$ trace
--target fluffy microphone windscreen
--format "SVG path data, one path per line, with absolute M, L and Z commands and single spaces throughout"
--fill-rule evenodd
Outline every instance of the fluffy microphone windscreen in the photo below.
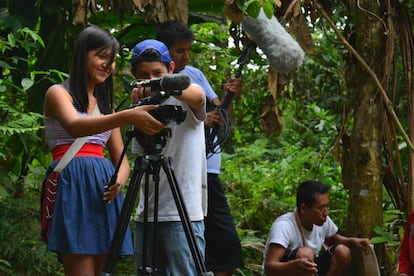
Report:
M 250 36 L 267 57 L 270 65 L 278 72 L 283 73 L 287 73 L 295 69 L 302 64 L 304 56 L 304 52 L 299 45 L 290 35 L 279 22 L 275 16 L 269 19 L 264 12 L 262 8 L 257 18 L 246 16 L 242 21 L 243 30 L 250 35 Z
M 161 89 L 168 91 L 175 90 L 183 90 L 189 87 L 191 83 L 191 79 L 188 75 L 184 74 L 165 74 L 161 79 L 161 84 L 160 82 Z

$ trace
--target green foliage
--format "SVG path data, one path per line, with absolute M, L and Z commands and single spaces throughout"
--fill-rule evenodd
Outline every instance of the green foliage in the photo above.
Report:
M 350 100 L 346 93 L 344 74 L 344 66 L 342 63 L 341 53 L 344 51 L 341 45 L 336 45 L 328 40 L 317 39 L 317 36 L 327 35 L 328 37 L 334 34 L 328 33 L 323 34 L 315 30 L 314 38 L 319 46 L 315 48 L 316 54 L 311 58 L 305 57 L 303 66 L 299 67 L 297 73 L 293 78 L 292 85 L 294 88 L 291 95 L 299 101 L 304 101 L 317 102 L 319 106 L 336 114 L 340 115 L 349 110 L 348 101 Z M 337 119 L 341 118 L 339 115 Z
M 382 245 L 385 249 L 385 253 L 387 257 L 388 265 L 387 269 L 390 271 L 397 271 L 399 259 L 399 254 L 398 254 L 401 242 L 404 235 L 404 231 L 406 220 L 401 218 L 405 218 L 405 214 L 399 210 L 396 210 L 391 208 L 384 211 L 384 224 L 380 226 L 381 225 L 375 225 L 373 229 L 376 235 L 370 239 L 372 244 L 377 245 Z
M 15 34 L 11 33 L 8 36 L 8 45 L 12 48 L 16 48 L 14 47 L 20 48 L 20 47 L 24 49 L 27 53 L 30 53 L 32 48 L 37 47 L 36 44 L 40 44 L 40 46 L 44 47 L 45 45 L 41 37 L 34 31 L 26 27 L 17 30 Z
M 1 259 L 0 260 L 0 271 L 2 274 L 3 275 L 11 275 L 12 273 L 11 267 L 10 263 L 5 260 Z
M 45 78 L 50 78 L 54 76 L 61 76 L 60 72 L 53 70 L 42 72 L 34 70 L 37 59 L 36 52 L 45 45 L 40 36 L 34 31 L 24 27 L 8 34 L 6 39 L 0 37 L 0 50 L 2 54 L 0 60 L 0 180 L 0 208 L 3 210 L 0 215 L 0 236 L 7 237 L 1 240 L 0 270 L 2 275 L 14 275 L 18 272 L 26 274 L 53 274 L 60 269 L 54 255 L 36 254 L 45 251 L 45 244 L 40 241 L 38 213 L 39 187 L 45 171 L 45 167 L 50 161 L 50 157 L 45 154 L 43 132 L 43 118 L 41 114 L 29 111 L 27 103 L 27 92 L 35 83 L 36 76 L 41 74 Z
M 0 257 L 3 261 L 4 266 L 0 265 L 0 272 L 4 268 L 2 275 L 15 275 L 19 273 L 26 275 L 59 275 L 63 275 L 61 266 L 58 262 L 55 254 L 38 254 L 46 251 L 45 244 L 40 238 L 40 233 L 38 211 L 38 206 L 39 202 L 38 193 L 34 190 L 28 192 L 25 198 L 15 199 L 9 198 L 0 202 L 0 207 L 2 211 L 0 214 L 0 236 L 3 237 L 0 241 L 1 252 Z
M 233 99 L 232 122 L 232 135 L 224 147 L 222 172 L 221 177 L 242 242 L 246 264 L 246 269 L 236 271 L 238 275 L 251 275 L 260 273 L 262 258 L 262 251 L 271 224 L 278 215 L 295 208 L 295 191 L 298 184 L 305 179 L 317 179 L 331 186 L 330 199 L 330 215 L 341 229 L 345 223 L 348 195 L 341 183 L 341 169 L 332 152 L 337 130 L 350 108 L 345 87 L 343 57 L 346 52 L 341 45 L 336 43 L 333 32 L 315 27 L 312 31 L 315 44 L 315 56 L 306 57 L 303 65 L 297 69 L 290 83 L 279 96 L 277 106 L 282 111 L 283 131 L 279 137 L 265 137 L 260 122 L 263 104 L 269 95 L 267 84 L 268 63 L 265 56 L 253 51 L 249 64 L 243 68 L 243 92 L 240 98 Z M 62 268 L 52 253 L 45 254 L 46 250 L 39 237 L 38 206 L 39 187 L 50 158 L 44 142 L 42 116 L 33 110 L 41 110 L 41 105 L 33 106 L 28 105 L 28 95 L 36 88 L 42 93 L 34 95 L 43 97 L 45 89 L 38 88 L 39 82 L 58 83 L 68 75 L 60 71 L 67 67 L 69 49 L 77 30 L 60 14 L 66 8 L 52 6 L 45 8 L 49 17 L 39 19 L 41 38 L 37 31 L 22 27 L 9 33 L 0 22 L 1 31 L 8 34 L 0 36 L 0 177 L 0 232 L 0 242 L 0 275 L 12 275 L 18 273 L 31 275 L 62 274 Z M 192 27 L 196 40 L 193 47 L 191 64 L 200 68 L 206 75 L 215 91 L 220 95 L 225 81 L 238 70 L 237 60 L 240 54 L 228 37 L 229 24 L 195 22 L 196 15 L 192 14 L 193 23 Z M 156 26 L 144 22 L 142 15 L 126 15 L 122 19 L 114 12 L 104 13 L 98 10 L 98 15 L 89 17 L 90 22 L 112 30 L 122 45 L 122 50 L 117 61 L 116 98 L 119 108 L 126 108 L 123 104 L 129 100 L 121 79 L 129 67 L 128 59 L 132 46 L 139 40 L 155 36 Z M 397 241 L 401 234 L 402 225 L 391 212 L 384 226 L 374 228 L 377 235 L 372 241 L 389 245 L 391 258 L 396 258 Z M 273 14 L 275 0 L 238 0 L 242 8 L 251 16 L 257 16 L 261 5 L 269 18 Z M 133 274 L 134 258 L 127 258 L 120 261 L 118 268 L 121 274 Z M 190 5 L 203 12 L 209 3 L 212 12 L 217 13 L 217 5 L 204 1 L 191 1 Z M 43 20 L 53 20 L 54 24 L 42 24 Z M 339 20 L 342 29 L 345 24 L 343 19 Z M 391 209 L 387 202 L 383 209 Z
M 344 211 L 347 197 L 340 184 L 340 167 L 331 154 L 332 145 L 333 141 L 322 137 L 328 137 L 335 132 L 333 117 L 312 104 L 305 108 L 307 117 L 301 119 L 302 124 L 297 120 L 298 112 L 295 112 L 296 118 L 285 117 L 285 129 L 279 137 L 270 139 L 260 135 L 251 144 L 235 149 L 233 154 L 223 154 L 223 169 L 222 177 L 229 190 L 229 201 L 238 206 L 241 198 L 244 203 L 236 208 L 238 214 L 234 214 L 243 226 L 243 228 L 267 230 L 270 222 L 274 219 L 276 214 L 281 213 L 293 208 L 295 204 L 295 191 L 298 184 L 306 179 L 318 179 L 331 186 L 333 195 L 331 202 L 334 210 Z M 255 216 L 259 210 L 261 217 Z
M 260 9 L 261 8 L 263 8 L 263 10 L 268 18 L 272 18 L 274 11 L 274 5 L 275 1 L 273 0 L 265 0 L 261 1 L 257 0 L 238 0 L 238 2 L 242 8 L 243 13 L 247 13 L 250 16 L 255 18 L 259 15 Z
M 34 163 L 43 164 L 46 158 L 44 149 L 41 145 L 43 144 L 43 116 L 37 113 L 28 111 L 27 100 L 27 92 L 35 83 L 35 79 L 36 75 L 43 75 L 47 78 L 56 75 L 61 78 L 61 74 L 54 70 L 43 72 L 34 71 L 33 69 L 37 60 L 36 53 L 39 48 L 44 47 L 44 42 L 36 32 L 25 27 L 7 35 L 7 40 L 3 39 L 1 48 L 3 53 L 0 60 L 1 78 L 0 85 L 0 176 L 4 180 L 0 185 L 0 202 L 9 196 L 23 196 L 25 188 L 25 178 L 30 171 L 30 165 Z
M 305 105 L 292 100 L 283 100 L 281 105 L 284 109 L 284 129 L 279 137 L 266 137 L 262 134 L 256 133 L 250 142 L 234 148 L 234 153 L 223 153 L 222 171 L 221 176 L 222 182 L 225 187 L 229 203 L 243 243 L 247 263 L 254 270 L 256 264 L 261 263 L 262 256 L 256 252 L 264 245 L 271 225 L 276 217 L 294 208 L 296 203 L 296 188 L 303 181 L 307 179 L 317 179 L 330 186 L 330 215 L 339 227 L 343 227 L 346 215 L 348 196 L 340 181 L 341 173 L 340 166 L 331 154 L 334 135 L 336 132 L 334 116 L 314 103 Z M 236 127 L 243 130 L 243 124 Z
M 2 54 L 0 60 L 1 77 L 0 86 L 0 99 L 4 99 L 4 97 L 17 97 L 12 94 L 17 94 L 17 96 L 24 96 L 24 92 L 31 86 L 30 81 L 24 79 L 24 75 L 33 70 L 36 60 L 36 52 L 39 47 L 44 47 L 44 43 L 40 36 L 35 32 L 25 27 L 7 35 L 7 40 L 0 37 L 0 51 Z M 17 85 L 19 82 L 21 86 Z M 17 107 L 22 107 L 21 105 Z
M 0 125 L 0 134 L 3 138 L 17 134 L 23 134 L 27 133 L 27 134 L 38 131 L 43 128 L 41 120 L 43 116 L 37 113 L 29 112 L 28 114 L 19 112 L 15 109 L 8 105 L 6 102 L 0 101 L 0 109 L 6 111 L 7 111 L 7 119 L 4 120 L 7 121 L 7 125 L 5 124 Z M 3 151 L 0 155 L 0 157 L 5 158 Z
M 229 141 L 225 146 L 226 152 L 231 152 L 235 146 L 253 142 L 256 138 L 256 134 L 260 135 L 263 131 L 260 124 L 260 118 L 263 104 L 269 95 L 267 87 L 267 73 L 268 65 L 265 57 L 259 55 L 253 50 L 249 62 L 242 70 L 243 90 L 241 97 L 234 98 L 232 113 L 233 121 L 232 134 Z M 227 32 L 229 25 L 220 25 L 216 23 L 204 23 L 191 26 L 195 36 L 195 41 L 192 48 L 190 65 L 191 64 L 201 69 L 206 76 L 213 89 L 221 98 L 224 85 L 228 78 L 234 77 L 239 68 L 238 59 L 242 53 L 234 47 L 233 41 L 229 39 Z
M 378 235 L 372 238 L 371 239 L 371 243 L 374 244 L 383 243 L 387 243 L 387 245 L 391 247 L 400 245 L 399 244 L 399 240 L 396 240 L 394 235 L 393 234 L 389 232 L 384 230 L 384 229 L 377 225 L 375 227 L 374 225 L 373 231 Z
M 190 26 L 195 34 L 195 39 L 191 51 L 191 59 L 190 64 L 199 68 L 208 75 L 209 82 L 217 94 L 221 94 L 225 81 L 231 76 L 233 68 L 230 64 L 237 58 L 237 54 L 234 49 L 228 46 L 228 36 L 227 34 L 228 26 L 225 26 L 209 22 L 211 23 L 204 23 Z M 208 55 L 205 54 L 207 51 Z

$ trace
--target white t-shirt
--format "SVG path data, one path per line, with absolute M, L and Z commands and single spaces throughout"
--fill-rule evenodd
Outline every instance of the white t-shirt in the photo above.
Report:
M 171 157 L 173 160 L 172 168 L 176 177 L 177 183 L 180 191 L 183 197 L 184 204 L 188 212 L 190 221 L 202 221 L 207 212 L 207 181 L 205 143 L 203 120 L 205 116 L 205 108 L 202 120 L 197 119 L 189 106 L 173 97 L 170 97 L 161 104 L 164 105 L 174 105 L 179 106 L 188 111 L 185 120 L 180 124 L 171 123 L 168 127 L 170 127 L 172 135 L 168 140 L 162 151 L 164 158 Z M 167 177 L 162 168 L 160 172 L 158 218 L 159 222 L 174 221 L 180 221 L 180 219 Z M 148 204 L 148 216 L 149 221 L 153 221 L 154 205 L 154 182 L 150 176 Z M 140 198 L 135 217 L 135 221 L 143 221 L 144 201 L 144 196 L 141 190 Z M 136 153 L 138 144 L 136 142 L 132 151 Z
M 190 76 L 192 82 L 197 84 L 202 87 L 205 93 L 206 97 L 210 100 L 212 100 L 218 97 L 212 88 L 204 74 L 198 68 L 191 66 L 187 65 L 180 73 L 186 74 Z M 221 165 L 221 158 L 220 147 L 217 148 L 217 153 L 209 154 L 207 161 L 207 172 L 210 173 L 219 174 Z
M 296 223 L 294 212 L 290 212 L 280 216 L 273 222 L 268 239 L 265 246 L 264 257 L 267 256 L 270 244 L 274 243 L 280 245 L 289 251 L 303 246 L 301 235 Z M 338 232 L 338 228 L 328 216 L 326 222 L 321 226 L 313 225 L 312 231 L 308 231 L 304 228 L 304 236 L 308 247 L 312 249 L 315 255 L 318 256 L 326 238 L 332 236 Z

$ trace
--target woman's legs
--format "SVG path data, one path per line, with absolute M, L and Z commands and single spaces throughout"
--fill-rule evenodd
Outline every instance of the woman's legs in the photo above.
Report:
M 72 254 L 62 253 L 62 261 L 64 268 L 65 275 L 70 276 L 97 276 L 102 274 L 107 255 L 107 254 L 92 255 L 78 254 Z

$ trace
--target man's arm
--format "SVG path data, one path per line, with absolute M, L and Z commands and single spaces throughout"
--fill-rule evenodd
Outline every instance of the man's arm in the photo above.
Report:
M 203 90 L 197 85 L 190 85 L 187 89 L 183 90 L 181 95 L 179 96 L 175 96 L 177 99 L 188 104 L 193 111 L 196 117 L 200 119 L 203 119 L 204 113 L 205 100 L 205 96 Z
M 333 245 L 338 244 L 342 244 L 346 245 L 350 247 L 354 246 L 364 251 L 364 252 L 368 252 L 370 244 L 370 243 L 369 239 L 365 238 L 347 237 L 337 234 L 334 235 L 325 239 L 325 243 L 330 246 Z
M 280 245 L 272 243 L 269 247 L 268 253 L 265 259 L 265 273 L 267 276 L 276 275 L 278 272 L 279 274 L 288 273 L 293 268 L 292 266 L 294 265 L 292 261 L 286 262 L 280 262 L 283 257 L 286 251 L 286 249 Z
M 241 96 L 240 95 L 242 91 L 242 79 L 240 78 L 232 78 L 228 79 L 225 85 L 223 93 L 223 98 L 226 97 L 226 92 L 227 94 L 230 90 L 235 97 Z M 212 111 L 214 112 L 208 112 L 206 116 L 205 123 L 205 127 L 208 128 L 212 128 L 217 126 L 222 127 L 224 124 L 219 113 L 216 111 Z M 215 105 L 220 106 L 221 102 L 219 98 L 217 97 L 213 99 L 210 99 Z M 230 114 L 231 111 L 231 105 L 229 105 L 227 109 Z
M 271 243 L 269 247 L 268 253 L 265 259 L 264 268 L 266 276 L 279 275 L 302 275 L 305 273 L 316 273 L 316 264 L 312 261 L 306 258 L 299 258 L 291 260 L 284 262 L 281 261 L 286 251 L 286 249 L 279 244 Z

